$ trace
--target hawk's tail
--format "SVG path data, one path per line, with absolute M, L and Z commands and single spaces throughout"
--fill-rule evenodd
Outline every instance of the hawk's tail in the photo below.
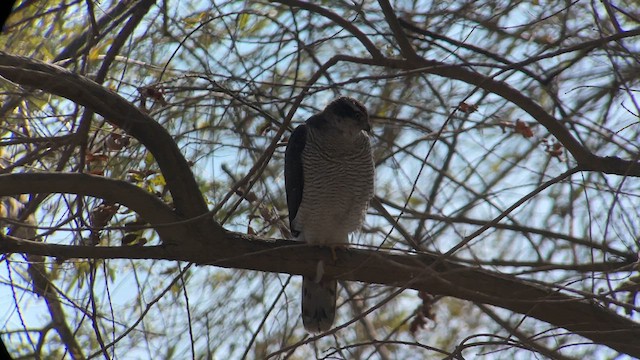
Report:
M 325 280 L 315 281 L 311 278 L 304 277 L 302 287 L 302 314 L 303 324 L 306 330 L 313 333 L 317 333 L 326 331 L 330 329 L 334 320 L 336 309 L 336 300 L 337 280 Z

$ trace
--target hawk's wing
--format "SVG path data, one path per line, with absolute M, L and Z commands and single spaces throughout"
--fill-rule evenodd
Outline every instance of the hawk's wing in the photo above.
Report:
M 289 213 L 290 228 L 293 235 L 297 237 L 301 229 L 293 229 L 293 222 L 297 214 L 302 199 L 304 183 L 302 157 L 303 150 L 305 146 L 307 129 L 304 123 L 295 129 L 289 139 L 285 154 L 285 184 L 287 200 L 287 204 Z

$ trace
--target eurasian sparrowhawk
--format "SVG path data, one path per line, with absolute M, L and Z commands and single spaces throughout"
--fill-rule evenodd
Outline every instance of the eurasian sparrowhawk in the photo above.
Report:
M 337 246 L 348 244 L 348 235 L 361 227 L 368 204 L 373 195 L 374 187 L 374 163 L 368 134 L 371 128 L 367 111 L 361 103 L 349 97 L 341 97 L 331 102 L 321 113 L 312 116 L 303 124 L 297 127 L 290 137 L 285 154 L 285 182 L 291 231 L 296 238 L 312 245 Z M 304 327 L 310 332 L 322 332 L 331 328 L 335 317 L 337 281 L 322 275 L 322 266 L 318 266 L 318 273 L 315 278 L 304 277 L 302 288 L 302 316 Z

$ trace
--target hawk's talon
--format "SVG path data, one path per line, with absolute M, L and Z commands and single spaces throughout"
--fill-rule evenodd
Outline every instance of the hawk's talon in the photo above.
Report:
M 331 245 L 329 246 L 334 264 L 337 262 L 338 258 L 336 253 L 336 249 L 342 249 L 346 251 L 350 250 L 349 249 L 348 245 L 344 245 L 340 244 L 342 245 Z

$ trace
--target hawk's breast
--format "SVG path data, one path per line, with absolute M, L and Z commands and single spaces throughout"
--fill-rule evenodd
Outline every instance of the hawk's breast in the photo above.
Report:
M 369 201 L 373 195 L 374 179 L 374 166 L 369 139 L 364 133 L 359 134 L 356 142 L 344 145 L 332 143 L 326 139 L 318 138 L 310 130 L 302 155 L 304 179 L 304 186 L 301 204 L 295 221 L 298 227 L 302 229 L 304 240 L 312 244 L 339 244 L 347 242 L 349 233 L 358 230 L 362 223 Z

